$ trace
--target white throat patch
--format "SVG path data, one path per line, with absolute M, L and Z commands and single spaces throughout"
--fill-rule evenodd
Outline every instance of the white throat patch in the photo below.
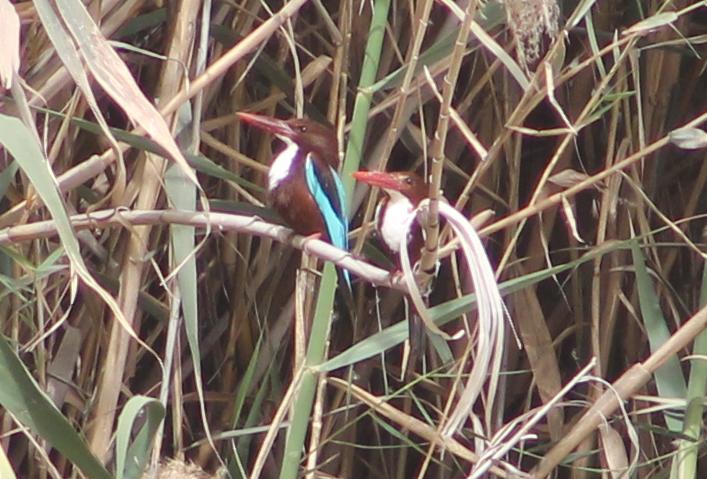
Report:
M 407 226 L 411 220 L 410 216 L 413 215 L 414 207 L 407 197 L 398 192 L 392 191 L 388 191 L 390 198 L 380 220 L 381 236 L 386 245 L 395 253 L 399 253 L 401 240 L 407 240 L 406 236 L 408 233 Z
M 268 175 L 268 186 L 271 191 L 275 189 L 284 179 L 288 177 L 299 148 L 296 143 L 285 137 L 278 136 L 279 139 L 285 142 L 287 146 L 282 152 L 278 154 L 271 166 Z

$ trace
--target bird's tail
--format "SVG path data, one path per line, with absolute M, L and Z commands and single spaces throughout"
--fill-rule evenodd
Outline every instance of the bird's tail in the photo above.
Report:
M 416 312 L 412 312 L 408 317 L 408 339 L 410 348 L 407 363 L 405 366 L 406 376 L 408 380 L 413 379 L 416 368 L 417 364 L 424 354 L 426 346 L 426 336 L 427 338 L 426 328 L 422 320 Z

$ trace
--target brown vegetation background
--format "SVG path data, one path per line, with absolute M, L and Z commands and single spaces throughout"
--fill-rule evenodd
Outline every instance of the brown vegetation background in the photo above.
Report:
M 707 378 L 707 279 L 705 267 L 707 71 L 707 6 L 697 1 L 394 1 L 126 0 L 20 2 L 3 3 L 0 117 L 0 333 L 0 477 L 136 477 L 173 457 L 174 477 L 370 477 L 587 477 L 696 478 L 706 475 L 703 411 Z M 403 375 L 407 308 L 401 278 L 387 273 L 394 261 L 383 256 L 369 228 L 377 193 L 353 184 L 350 173 L 358 169 L 416 170 L 478 227 L 510 314 L 500 374 L 491 378 L 460 431 L 449 439 L 439 434 L 478 351 L 471 335 L 449 343 L 430 333 L 423 360 Z M 336 125 L 352 221 L 353 255 L 339 254 L 320 242 L 293 237 L 266 205 L 266 168 L 277 143 L 237 122 L 236 111 L 251 111 L 281 117 L 303 116 Z M 454 252 L 441 259 L 429 298 L 432 316 L 450 334 L 476 322 L 473 289 L 462 254 Z M 356 312 L 334 299 L 333 277 L 320 260 L 332 260 L 355 271 Z M 12 27 L 15 11 L 19 20 L 19 38 Z M 452 239 L 443 228 L 440 246 Z

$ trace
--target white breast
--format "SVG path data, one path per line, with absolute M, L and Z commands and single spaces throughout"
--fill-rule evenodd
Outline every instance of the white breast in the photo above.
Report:
M 270 192 L 273 190 L 279 185 L 281 181 L 288 177 L 298 151 L 298 146 L 290 140 L 284 137 L 279 137 L 288 145 L 282 152 L 278 154 L 271 166 L 268 175 L 268 184 Z
M 390 192 L 391 196 L 384 211 L 378 212 L 381 237 L 385 243 L 393 252 L 398 253 L 400 249 L 400 244 L 403 239 L 407 242 L 408 227 L 414 216 L 413 206 L 409 200 L 404 196 L 396 192 Z

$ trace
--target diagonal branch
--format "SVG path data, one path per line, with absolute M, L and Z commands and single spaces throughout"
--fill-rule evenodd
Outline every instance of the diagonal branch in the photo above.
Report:
M 122 208 L 115 208 L 84 214 L 73 215 L 69 218 L 75 230 L 83 230 L 99 228 L 167 224 L 178 224 L 219 231 L 235 231 L 271 239 L 292 246 L 320 259 L 331 262 L 350 271 L 365 280 L 375 285 L 396 289 L 406 292 L 407 288 L 401 277 L 352 256 L 350 252 L 343 251 L 326 242 L 294 234 L 289 228 L 267 222 L 256 216 L 251 216 L 211 212 L 207 213 L 172 210 L 130 210 Z M 0 230 L 0 246 L 57 235 L 57 229 L 53 220 L 47 220 L 7 228 Z

